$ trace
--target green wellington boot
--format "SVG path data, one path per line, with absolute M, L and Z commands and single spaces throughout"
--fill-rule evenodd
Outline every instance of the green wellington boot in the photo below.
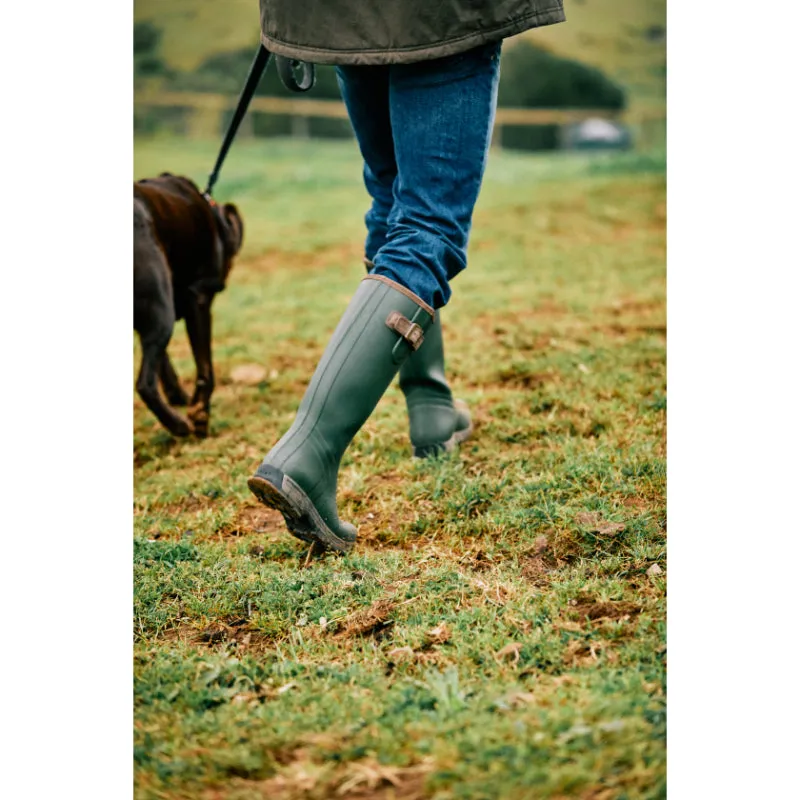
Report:
M 281 512 L 291 533 L 300 539 L 342 552 L 352 549 L 356 536 L 355 526 L 339 521 L 336 504 L 337 477 L 341 458 L 348 445 L 372 412 L 404 361 L 421 345 L 434 320 L 434 311 L 404 287 L 382 276 L 370 275 L 362 281 L 335 331 L 317 367 L 290 429 L 267 455 L 248 486 L 261 502 Z
M 413 456 L 417 458 L 423 458 L 450 451 L 470 436 L 473 428 L 467 404 L 460 400 L 454 400 L 444 374 L 444 354 L 441 321 L 437 310 L 434 323 L 425 339 L 424 345 L 410 356 L 400 369 L 400 387 L 405 395 L 408 413 Z
M 444 373 L 444 351 L 440 312 L 436 310 L 434 324 L 425 337 L 424 345 L 410 356 L 399 369 L 400 387 L 406 397 L 413 457 L 424 458 L 452 450 L 471 435 L 473 428 L 468 407 L 464 401 L 453 398 Z M 364 263 L 368 271 L 375 265 L 364 257 Z

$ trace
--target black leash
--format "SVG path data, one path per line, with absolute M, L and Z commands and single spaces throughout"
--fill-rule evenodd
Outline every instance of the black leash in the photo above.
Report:
M 250 68 L 246 81 L 241 93 L 233 116 L 227 130 L 214 167 L 209 177 L 207 186 L 204 192 L 205 198 L 210 199 L 221 168 L 262 76 L 272 54 L 261 43 Z M 303 92 L 311 89 L 315 81 L 314 65 L 276 56 L 277 71 L 282 81 L 287 88 L 295 92 Z M 297 79 L 296 70 L 301 72 L 300 82 Z

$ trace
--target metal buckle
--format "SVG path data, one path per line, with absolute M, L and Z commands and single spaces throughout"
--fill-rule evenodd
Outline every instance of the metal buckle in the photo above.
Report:
M 417 324 L 409 320 L 400 313 L 396 311 L 391 311 L 386 320 L 386 325 L 391 329 L 398 333 L 401 337 L 409 343 L 413 350 L 417 351 L 424 341 L 424 334 L 422 328 Z

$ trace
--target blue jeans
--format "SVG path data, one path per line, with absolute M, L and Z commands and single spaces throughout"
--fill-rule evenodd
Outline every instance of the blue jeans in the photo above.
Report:
M 373 202 L 365 218 L 368 231 L 364 255 L 374 263 L 373 271 L 400 283 L 434 308 L 442 308 L 451 296 L 449 283 L 466 265 L 466 251 L 474 206 L 478 196 L 488 154 L 496 105 L 501 43 L 495 42 L 449 57 L 410 64 L 375 66 L 337 66 L 339 84 L 364 161 L 364 182 Z

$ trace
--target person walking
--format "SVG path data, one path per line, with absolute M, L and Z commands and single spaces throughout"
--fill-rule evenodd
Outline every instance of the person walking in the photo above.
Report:
M 464 269 L 472 216 L 484 173 L 494 123 L 502 40 L 525 30 L 564 21 L 563 0 L 401 0 L 393 3 L 382 0 L 260 0 L 261 38 L 273 54 L 308 62 L 336 65 L 337 79 L 363 159 L 363 180 L 373 203 L 366 215 L 365 265 L 368 269 L 335 330 L 312 377 L 291 427 L 266 456 L 247 486 L 263 504 L 281 511 L 290 532 L 302 540 L 344 553 L 354 547 L 356 527 L 339 519 L 336 503 L 338 471 L 343 454 L 398 372 L 408 411 L 413 456 L 426 457 L 450 450 L 469 436 L 472 426 L 467 407 L 454 399 L 445 377 L 440 309 L 451 299 L 450 282 Z

